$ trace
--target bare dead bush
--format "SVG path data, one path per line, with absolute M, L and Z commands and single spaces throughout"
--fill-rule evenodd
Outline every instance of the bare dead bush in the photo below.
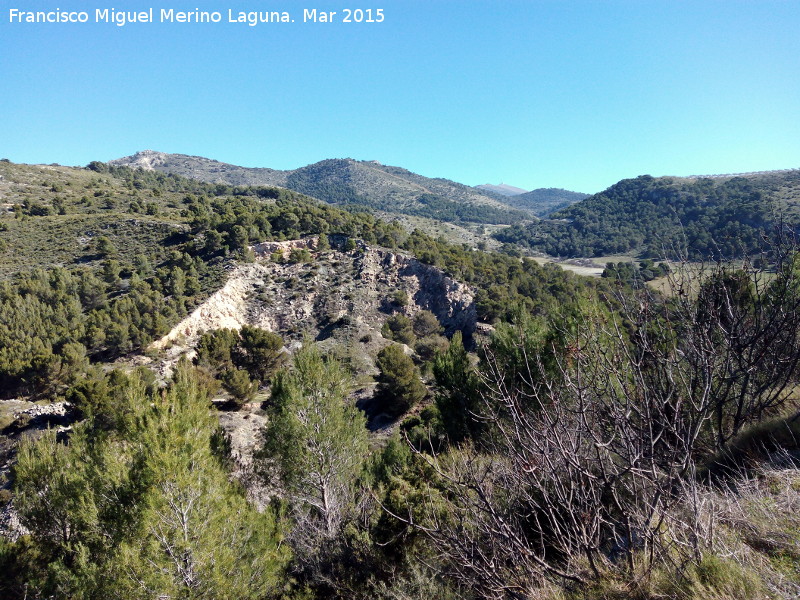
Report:
M 648 578 L 656 566 L 671 565 L 678 571 L 699 557 L 713 539 L 713 527 L 705 518 L 707 508 L 694 480 L 698 461 L 723 449 L 742 428 L 781 408 L 787 401 L 800 358 L 800 262 L 789 252 L 779 256 L 777 272 L 769 277 L 745 264 L 740 270 L 722 263 L 683 279 L 680 268 L 673 276 L 671 295 L 664 301 L 646 290 L 609 299 L 613 312 L 599 302 L 582 306 L 576 322 L 550 337 L 561 341 L 524 357 L 524 366 L 512 379 L 506 376 L 503 362 L 488 349 L 484 351 L 482 405 L 473 417 L 483 422 L 486 433 L 475 443 L 441 456 L 421 454 L 442 480 L 444 509 L 399 516 L 425 532 L 454 576 L 486 598 L 530 598 L 544 579 L 581 583 L 612 570 L 634 581 Z

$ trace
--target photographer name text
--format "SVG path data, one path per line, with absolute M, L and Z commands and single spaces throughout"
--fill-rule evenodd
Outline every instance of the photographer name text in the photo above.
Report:
M 135 25 L 159 23 L 170 24 L 237 24 L 253 27 L 263 24 L 288 23 L 357 23 L 376 24 L 384 22 L 385 18 L 384 10 L 379 8 L 345 8 L 335 11 L 306 8 L 294 12 L 284 11 L 241 11 L 229 8 L 220 11 L 178 10 L 171 8 L 152 8 L 136 11 L 126 11 L 113 8 L 98 8 L 88 11 L 68 11 L 57 8 L 50 11 L 31 11 L 12 8 L 8 10 L 8 22 L 12 24 L 77 24 L 96 23 L 111 24 L 120 27 Z

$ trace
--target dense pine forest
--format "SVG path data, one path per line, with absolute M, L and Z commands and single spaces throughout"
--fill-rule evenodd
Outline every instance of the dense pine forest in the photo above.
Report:
M 800 196 L 800 171 L 794 170 L 743 177 L 698 178 L 640 177 L 621 181 L 602 192 L 551 215 L 548 220 L 526 225 L 516 225 L 497 234 L 499 241 L 522 244 L 555 256 L 585 257 L 624 254 L 632 251 L 651 258 L 732 259 L 759 254 L 767 250 L 772 241 L 765 243 L 764 236 L 772 237 L 776 227 L 797 227 Z
M 797 391 L 800 350 L 800 264 L 789 207 L 776 219 L 774 199 L 792 182 L 628 180 L 556 214 L 559 220 L 503 229 L 504 251 L 488 252 L 379 220 L 366 210 L 346 210 L 284 188 L 203 183 L 174 175 L 91 162 L 86 169 L 22 165 L 0 161 L 0 450 L 5 465 L 0 471 L 0 595 L 5 598 L 424 599 L 711 599 L 796 598 L 800 592 L 800 404 Z M 658 261 L 610 264 L 602 278 L 581 277 L 525 256 L 512 242 L 560 255 L 587 256 L 641 250 Z M 431 197 L 428 216 L 497 223 L 512 215 L 477 212 Z M 245 265 L 262 268 L 259 281 L 221 309 L 225 287 Z M 218 326 L 191 330 L 188 322 L 225 309 Z M 293 316 L 289 327 L 256 326 L 279 310 Z M 320 280 L 339 287 L 347 309 L 339 310 Z M 469 306 L 469 320 L 454 314 L 454 306 Z M 336 190 L 358 205 L 357 190 Z M 237 301 L 245 324 L 230 320 Z

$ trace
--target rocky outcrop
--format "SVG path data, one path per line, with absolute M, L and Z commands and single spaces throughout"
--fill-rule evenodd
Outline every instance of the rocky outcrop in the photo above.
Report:
M 263 242 L 250 247 L 255 255 L 264 258 L 268 258 L 276 252 L 287 258 L 293 249 L 301 249 L 316 250 L 318 242 L 317 236 L 308 238 L 278 242 Z
M 362 256 L 359 277 L 364 284 L 393 289 L 403 289 L 412 301 L 403 311 L 411 315 L 419 310 L 428 310 L 436 316 L 449 336 L 459 329 L 469 336 L 475 331 L 477 318 L 473 291 L 466 285 L 456 281 L 445 274 L 438 268 L 422 263 L 417 259 L 404 254 L 376 249 L 369 249 Z
M 154 170 L 167 164 L 168 163 L 169 155 L 165 153 L 151 150 L 144 150 L 138 152 L 130 158 L 130 162 L 131 166 L 135 166 L 147 170 Z M 124 164 L 120 161 L 108 161 L 111 165 Z
M 238 329 L 247 324 L 277 332 L 289 339 L 301 339 L 305 334 L 323 340 L 326 330 L 341 322 L 360 329 L 359 336 L 364 337 L 373 331 L 378 338 L 381 327 L 390 313 L 399 311 L 411 315 L 422 309 L 432 311 L 449 335 L 460 329 L 469 337 L 476 329 L 476 313 L 473 290 L 448 276 L 438 268 L 425 264 L 406 254 L 359 244 L 353 251 L 332 250 L 324 253 L 315 253 L 311 262 L 294 264 L 268 259 L 278 251 L 284 255 L 293 248 L 316 249 L 316 237 L 302 240 L 263 243 L 252 248 L 257 258 L 254 263 L 238 265 L 231 273 L 225 285 L 197 308 L 165 337 L 154 343 L 154 348 L 164 350 L 173 358 L 192 349 L 203 332 L 220 328 Z M 404 290 L 410 301 L 405 307 L 393 304 L 391 298 L 397 290 Z

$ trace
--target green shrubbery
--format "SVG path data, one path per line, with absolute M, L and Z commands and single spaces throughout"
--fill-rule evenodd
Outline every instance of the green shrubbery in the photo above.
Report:
M 57 441 L 55 431 L 48 432 L 40 440 L 23 442 L 15 470 L 15 506 L 30 535 L 2 553 L 3 566 L 24 564 L 24 586 L 7 571 L 3 575 L 5 591 L 43 597 L 95 598 L 176 597 L 261 598 L 277 592 L 283 584 L 283 569 L 291 555 L 282 540 L 284 526 L 273 509 L 259 512 L 250 506 L 237 486 L 232 484 L 211 446 L 216 427 L 207 399 L 188 365 L 180 365 L 169 390 L 162 394 L 150 395 L 136 378 L 118 384 L 114 407 L 117 418 L 111 427 L 97 427 L 94 417 L 75 427 L 68 445 Z
M 384 410 L 391 415 L 399 415 L 407 411 L 414 406 L 426 396 L 427 392 L 420 378 L 419 370 L 414 364 L 412 359 L 405 354 L 399 345 L 392 344 L 380 351 L 377 358 L 377 364 L 380 370 L 379 381 L 377 395 Z
M 284 363 L 287 357 L 283 350 L 283 339 L 277 334 L 249 326 L 245 326 L 239 331 L 228 329 L 213 330 L 203 334 L 198 342 L 195 361 L 198 366 L 206 370 L 214 377 L 218 377 L 224 387 L 233 397 L 235 404 L 240 405 L 251 399 L 260 385 L 268 383 L 274 374 Z

